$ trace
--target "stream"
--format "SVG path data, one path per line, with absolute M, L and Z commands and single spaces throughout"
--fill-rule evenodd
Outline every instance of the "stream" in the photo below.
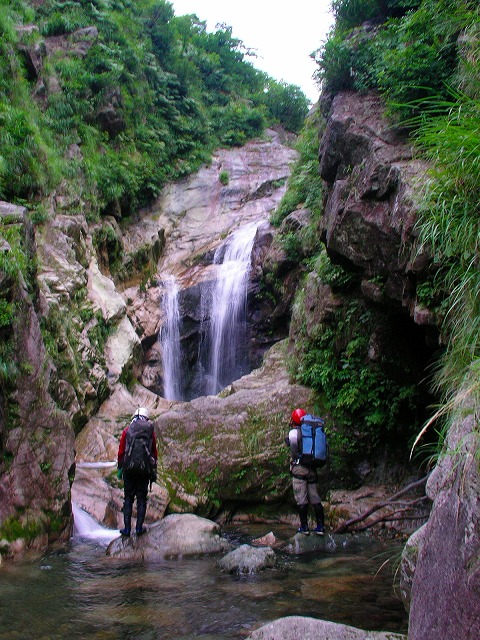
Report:
M 367 537 L 359 537 L 344 545 L 329 535 L 325 551 L 301 556 L 278 553 L 279 567 L 255 575 L 238 577 L 221 572 L 214 557 L 209 556 L 152 562 L 116 560 L 105 555 L 106 546 L 117 533 L 102 527 L 87 515 L 76 510 L 74 534 L 67 549 L 17 563 L 6 563 L 0 566 L 0 640 L 47 640 L 85 638 L 104 640 L 185 640 L 190 637 L 208 640 L 232 640 L 246 637 L 257 627 L 279 617 L 294 615 L 312 616 L 371 630 L 385 630 L 406 633 L 407 617 L 394 585 L 396 564 L 403 545 L 393 542 L 379 542 Z M 242 544 L 271 531 L 268 525 L 229 525 L 223 529 L 223 535 L 236 544 Z M 292 536 L 292 528 L 274 526 L 276 538 L 285 541 Z

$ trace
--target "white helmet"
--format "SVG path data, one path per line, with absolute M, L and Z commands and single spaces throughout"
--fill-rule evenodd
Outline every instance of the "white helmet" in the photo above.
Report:
M 147 409 L 143 407 L 140 407 L 135 411 L 134 418 L 139 417 L 144 417 L 145 419 L 149 419 L 149 413 Z

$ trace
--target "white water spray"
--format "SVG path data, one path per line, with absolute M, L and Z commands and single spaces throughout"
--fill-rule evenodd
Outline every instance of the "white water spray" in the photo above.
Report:
M 180 315 L 178 303 L 178 285 L 173 275 L 165 275 L 163 278 L 164 289 L 163 302 L 162 300 L 165 321 L 160 334 L 160 341 L 162 349 L 163 374 L 164 386 L 164 397 L 168 400 L 182 400 L 181 379 L 181 361 L 180 338 Z
M 77 505 L 72 502 L 72 508 L 74 519 L 74 536 L 80 538 L 84 538 L 107 542 L 108 542 L 120 536 L 119 531 L 106 528 L 101 525 L 89 514 Z
M 246 316 L 247 286 L 251 263 L 251 254 L 259 222 L 246 225 L 235 231 L 217 251 L 214 260 L 216 264 L 220 263 L 216 286 L 212 298 L 209 344 L 210 353 L 207 380 L 207 394 L 217 394 L 223 387 L 247 373 Z

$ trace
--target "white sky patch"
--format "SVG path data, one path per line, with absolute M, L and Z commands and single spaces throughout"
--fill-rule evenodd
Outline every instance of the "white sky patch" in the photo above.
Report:
M 224 23 L 232 27 L 232 36 L 243 41 L 245 46 L 256 51 L 258 58 L 247 58 L 255 67 L 263 71 L 276 80 L 299 86 L 312 104 L 318 100 L 319 90 L 312 77 L 318 66 L 310 57 L 310 53 L 319 48 L 326 38 L 328 32 L 333 23 L 333 17 L 330 11 L 331 0 L 298 0 L 284 4 L 267 0 L 235 0 L 230 2 L 223 0 L 170 0 L 176 16 L 196 14 L 201 21 L 206 21 L 208 32 L 215 31 L 217 23 Z

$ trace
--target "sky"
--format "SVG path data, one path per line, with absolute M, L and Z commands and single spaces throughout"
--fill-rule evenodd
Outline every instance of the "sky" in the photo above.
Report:
M 273 0 L 170 0 L 176 16 L 195 14 L 202 21 L 206 21 L 208 32 L 215 31 L 217 23 L 224 23 L 232 27 L 232 36 L 240 39 L 247 48 L 254 49 L 258 57 L 254 58 L 248 57 L 247 60 L 276 80 L 299 86 L 312 104 L 318 101 L 319 92 L 312 77 L 318 65 L 309 57 L 312 52 L 320 47 L 333 23 L 333 17 L 330 11 L 331 0 L 295 0 L 283 3 Z

